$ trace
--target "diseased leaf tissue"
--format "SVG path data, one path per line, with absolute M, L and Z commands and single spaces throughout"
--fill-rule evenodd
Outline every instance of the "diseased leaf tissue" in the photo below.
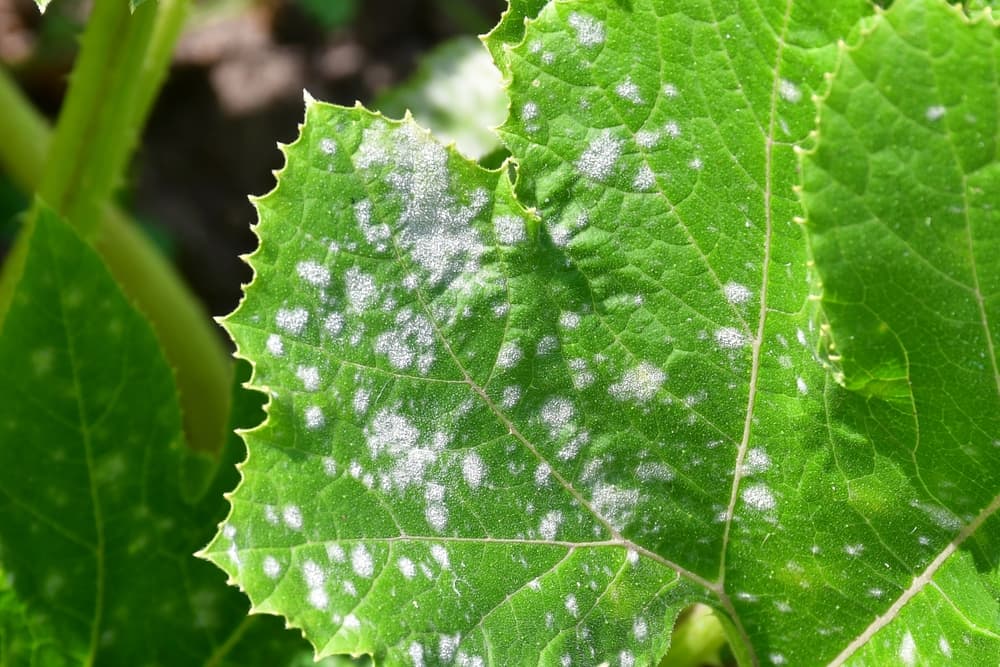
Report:
M 487 42 L 505 79 L 512 106 L 500 132 L 517 170 L 485 171 L 413 124 L 312 101 L 274 192 L 258 200 L 260 248 L 250 259 L 257 276 L 226 326 L 255 368 L 252 384 L 271 395 L 267 423 L 245 435 L 250 453 L 226 523 L 205 553 L 248 593 L 257 611 L 280 614 L 302 630 L 320 654 L 369 653 L 386 664 L 646 665 L 664 655 L 675 616 L 690 602 L 705 601 L 723 616 L 737 657 L 758 664 L 989 664 L 998 654 L 1000 435 L 1000 281 L 998 27 L 988 9 L 966 13 L 936 0 L 903 0 L 883 14 L 862 1 L 820 6 L 783 0 L 748 2 L 516 2 Z

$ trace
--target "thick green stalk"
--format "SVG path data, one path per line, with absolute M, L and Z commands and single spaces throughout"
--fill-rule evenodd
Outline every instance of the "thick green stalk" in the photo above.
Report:
M 128 138 L 117 138 L 107 157 L 120 165 L 115 171 L 106 162 L 96 166 L 107 189 L 102 199 L 79 196 L 78 188 L 88 183 L 89 161 L 105 153 L 98 144 L 59 127 L 53 140 L 51 129 L 6 74 L 0 71 L 0 136 L 17 138 L 0 143 L 0 165 L 26 193 L 47 186 L 73 209 L 97 216 L 89 235 L 120 285 L 152 323 L 167 357 L 176 372 L 188 441 L 193 448 L 217 452 L 224 441 L 229 408 L 232 362 L 207 314 L 176 272 L 145 237 L 107 199 L 129 155 L 167 69 L 172 49 L 184 21 L 188 0 L 162 0 L 137 77 L 143 80 L 127 97 L 115 96 L 116 103 L 130 105 L 127 114 L 124 109 L 113 115 L 128 119 Z M 103 125 L 99 117 L 87 123 L 84 118 L 112 112 L 101 100 L 101 86 L 94 81 L 80 81 L 89 76 L 101 79 L 103 73 L 92 69 L 98 56 L 85 53 L 93 39 L 84 38 L 84 51 L 75 71 L 73 89 L 75 110 L 64 111 L 59 121 L 86 133 L 88 125 Z M 4 293 L 9 293 L 19 274 L 18 249 L 26 246 L 27 233 L 21 233 L 4 267 L 0 288 L 0 322 L 4 311 Z M 98 3 L 104 30 L 118 13 L 108 10 L 108 5 L 126 5 L 113 0 L 109 3 Z M 115 50 L 98 43 L 97 50 L 112 58 Z M 94 106 L 89 110 L 82 101 L 87 93 Z M 147 3 L 144 12 L 158 3 Z

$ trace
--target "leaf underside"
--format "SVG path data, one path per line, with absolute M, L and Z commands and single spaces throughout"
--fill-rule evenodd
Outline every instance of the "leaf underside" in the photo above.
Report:
M 690 602 L 705 601 L 720 611 L 738 656 L 747 663 L 794 664 L 891 659 L 909 664 L 951 655 L 977 665 L 997 651 L 998 376 L 996 351 L 998 282 L 996 28 L 986 12 L 975 23 L 937 0 L 903 2 L 873 17 L 866 2 L 817 7 L 777 0 L 761 2 L 517 2 L 486 42 L 507 82 L 511 106 L 500 136 L 517 161 L 517 184 L 444 148 L 413 123 L 311 101 L 275 190 L 257 201 L 261 246 L 250 259 L 256 277 L 225 326 L 255 368 L 251 384 L 269 393 L 268 420 L 245 435 L 249 452 L 227 522 L 204 553 L 250 596 L 255 611 L 283 615 L 324 654 L 367 653 L 388 664 L 654 664 L 665 651 L 675 615 Z M 797 148 L 805 149 L 801 208 Z

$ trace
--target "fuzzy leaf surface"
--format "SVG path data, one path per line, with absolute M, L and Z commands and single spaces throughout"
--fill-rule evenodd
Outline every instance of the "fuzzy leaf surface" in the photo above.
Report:
M 836 65 L 839 39 L 849 36 L 871 9 L 865 1 L 819 7 L 775 0 L 761 3 L 579 0 L 517 4 L 487 41 L 507 82 L 512 111 L 500 134 L 518 163 L 517 187 L 432 141 L 410 122 L 392 123 L 367 112 L 311 102 L 276 189 L 258 202 L 260 247 L 250 260 L 257 276 L 226 326 L 255 369 L 252 384 L 271 393 L 268 421 L 246 435 L 249 453 L 228 521 L 205 553 L 248 593 L 257 611 L 284 615 L 314 643 L 319 653 L 369 653 L 388 664 L 654 664 L 665 651 L 674 617 L 685 604 L 703 600 L 719 609 L 743 663 L 814 664 L 836 659 L 990 503 L 976 498 L 964 507 L 925 493 L 911 455 L 869 419 L 873 392 L 842 387 L 827 355 L 831 338 L 819 305 L 795 187 L 799 177 L 794 147 L 809 144 L 817 110 L 810 100 Z

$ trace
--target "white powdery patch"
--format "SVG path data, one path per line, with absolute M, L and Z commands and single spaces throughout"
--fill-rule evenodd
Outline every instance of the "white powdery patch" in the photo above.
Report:
M 353 397 L 352 404 L 355 414 L 362 415 L 367 411 L 369 405 L 371 394 L 369 390 L 362 388 L 357 388 Z
M 526 233 L 524 220 L 515 216 L 505 215 L 494 219 L 494 228 L 497 238 L 502 244 L 511 245 L 524 241 L 526 238 Z
M 486 475 L 486 468 L 485 464 L 479 455 L 475 451 L 471 451 L 463 458 L 462 465 L 463 476 L 467 484 L 473 489 L 478 489 Z
M 723 288 L 724 295 L 728 302 L 735 305 L 742 305 L 750 301 L 753 295 L 750 289 L 741 284 L 733 282 L 728 282 Z
M 666 376 L 662 370 L 650 362 L 644 361 L 635 368 L 628 371 L 623 375 L 621 381 L 610 385 L 608 389 L 611 396 L 620 401 L 635 400 L 641 403 L 646 402 L 653 398 L 665 382 Z
M 426 508 L 425 509 L 425 517 L 432 528 L 439 532 L 443 531 L 447 525 L 448 515 L 447 507 L 444 504 L 445 487 L 439 484 L 433 483 L 428 483 L 425 493 Z
M 939 650 L 945 657 L 950 659 L 952 656 L 952 649 L 950 644 L 948 640 L 945 636 L 940 636 L 938 642 Z
M 844 550 L 849 556 L 856 557 L 860 556 L 863 552 L 865 548 L 863 544 L 859 543 L 857 544 L 853 544 L 845 545 Z
M 412 579 L 416 573 L 416 569 L 412 560 L 407 557 L 400 557 L 397 562 L 397 564 L 401 572 L 406 579 Z
M 408 308 L 405 308 L 398 312 L 395 321 L 396 327 L 379 335 L 375 343 L 376 352 L 386 355 L 391 365 L 400 370 L 407 369 L 415 365 L 421 374 L 428 372 L 435 358 L 433 350 L 434 335 L 431 323 L 425 316 Z
M 596 181 L 603 182 L 610 177 L 621 155 L 623 142 L 611 135 L 610 131 L 606 130 L 601 134 L 592 140 L 576 163 L 577 169 L 584 175 Z
M 424 653 L 423 646 L 416 642 L 412 642 L 408 651 L 410 658 L 413 663 L 414 667 L 424 667 Z
M 552 352 L 558 348 L 558 339 L 552 335 L 548 335 L 540 339 L 536 347 L 536 354 L 541 356 Z
M 566 609 L 574 618 L 578 616 L 579 612 L 579 607 L 575 595 L 570 594 L 566 596 L 564 601 L 564 605 Z
M 497 365 L 503 369 L 510 369 L 517 365 L 523 357 L 523 353 L 517 342 L 512 341 L 504 344 L 499 351 L 497 359 Z
M 330 282 L 330 271 L 325 267 L 314 261 L 303 261 L 298 263 L 296 268 L 298 274 L 303 280 L 312 285 L 320 287 L 327 287 Z
M 579 325 L 581 320 L 580 315 L 574 312 L 565 311 L 560 314 L 559 324 L 566 329 L 576 329 Z
M 352 569 L 357 576 L 364 578 L 371 578 L 374 572 L 374 561 L 372 556 L 364 544 L 358 544 L 352 549 L 351 558 Z
M 620 667 L 634 667 L 635 663 L 635 656 L 631 652 L 626 650 L 622 650 L 619 655 L 619 661 Z
M 373 459 L 381 455 L 388 455 L 393 461 L 392 467 L 382 476 L 381 485 L 384 490 L 397 489 L 401 491 L 412 485 L 423 483 L 429 467 L 437 461 L 438 455 L 445 443 L 432 439 L 429 445 L 423 447 L 419 443 L 421 433 L 407 417 L 389 409 L 382 409 L 377 413 L 370 426 L 365 429 L 366 441 Z
M 450 569 L 450 560 L 448 551 L 444 546 L 435 544 L 430 549 L 432 558 L 437 562 L 440 567 L 444 570 Z
M 562 511 L 554 510 L 548 512 L 542 519 L 539 528 L 539 533 L 544 540 L 554 540 L 559 528 L 563 521 L 563 516 Z
M 633 180 L 633 186 L 636 190 L 643 191 L 650 189 L 655 183 L 655 176 L 649 165 L 643 165 L 637 172 Z
M 616 87 L 615 91 L 618 96 L 637 105 L 643 102 L 638 86 L 632 81 L 630 76 L 626 76 L 626 78 Z
M 743 466 L 743 474 L 750 475 L 761 473 L 766 471 L 770 468 L 771 462 L 770 458 L 764 450 L 757 448 L 753 448 L 748 451 Z
M 534 102 L 529 101 L 522 106 L 521 115 L 522 119 L 527 120 L 531 120 L 538 117 L 539 111 L 537 104 Z
M 925 112 L 925 117 L 930 121 L 937 121 L 945 115 L 947 111 L 945 107 L 941 105 L 934 105 L 927 108 Z
M 639 498 L 639 492 L 634 489 L 622 489 L 611 484 L 599 483 L 594 488 L 592 495 L 591 502 L 597 513 L 605 519 L 613 527 L 619 531 L 623 529 L 631 518 Z
M 506 409 L 509 409 L 515 406 L 519 401 L 521 397 L 521 387 L 514 385 L 504 387 L 501 400 L 501 406 Z
M 275 318 L 275 322 L 277 327 L 293 335 L 300 335 L 303 331 L 309 319 L 309 314 L 304 308 L 296 308 L 294 309 L 279 309 Z
M 337 146 L 334 140 L 330 138 L 323 138 L 320 142 L 320 148 L 323 153 L 327 155 L 334 155 L 336 152 Z
M 455 653 L 460 643 L 461 637 L 459 632 L 454 635 L 442 635 L 439 640 L 438 657 L 442 663 L 449 663 L 454 659 Z
M 345 551 L 341 545 L 336 543 L 327 544 L 326 550 L 327 556 L 331 562 L 342 563 L 345 561 L 346 557 Z
M 747 487 L 743 490 L 742 499 L 747 506 L 759 511 L 768 511 L 773 510 L 776 506 L 776 501 L 773 494 L 767 486 L 762 484 L 758 484 Z
M 646 619 L 639 617 L 635 619 L 633 626 L 633 634 L 636 640 L 640 642 L 644 641 L 648 636 L 648 625 Z
M 657 462 L 643 462 L 638 465 L 636 469 L 636 476 L 641 481 L 672 481 L 674 478 L 674 472 L 667 465 Z
M 583 359 L 578 358 L 569 360 L 568 366 L 572 374 L 572 380 L 574 388 L 578 390 L 584 389 L 591 385 L 595 381 L 595 377 L 588 367 L 587 362 Z
M 741 332 L 737 329 L 732 327 L 725 327 L 715 331 L 715 339 L 717 344 L 724 349 L 736 349 L 745 346 L 748 342 L 748 338 Z
M 534 473 L 534 480 L 537 486 L 542 486 L 547 485 L 551 472 L 551 468 L 549 464 L 543 462 L 539 464 Z
M 377 297 L 377 287 L 373 278 L 356 267 L 352 267 L 345 273 L 345 284 L 348 301 L 356 312 L 363 312 L 373 305 Z
M 368 200 L 361 200 L 354 205 L 355 218 L 359 228 L 368 243 L 374 245 L 377 251 L 381 252 L 385 251 L 386 247 L 385 241 L 391 237 L 391 231 L 387 224 L 372 224 L 372 203 Z
M 317 406 L 310 406 L 305 409 L 304 415 L 306 427 L 309 429 L 316 429 L 322 427 L 325 422 L 325 418 L 321 408 Z
M 263 562 L 262 567 L 263 571 L 267 577 L 274 579 L 278 577 L 281 571 L 281 564 L 272 556 L 266 556 Z
M 570 26 L 574 29 L 577 35 L 577 40 L 580 45 L 590 47 L 602 44 L 605 39 L 604 23 L 588 15 L 577 12 L 572 12 L 569 17 L 568 21 Z
M 334 312 L 331 312 L 326 318 L 324 322 L 324 327 L 329 334 L 336 336 L 343 330 L 344 324 L 344 318 L 342 314 Z
M 272 356 L 279 357 L 284 356 L 284 347 L 282 339 L 277 334 L 271 334 L 266 341 L 266 349 Z
M 282 512 L 282 519 L 287 526 L 295 530 L 302 529 L 303 521 L 300 508 L 295 505 L 286 505 Z
M 667 135 L 673 138 L 679 137 L 681 133 L 680 125 L 675 121 L 671 120 L 665 124 L 664 129 Z
M 461 204 L 452 189 L 447 150 L 413 125 L 406 124 L 397 128 L 379 122 L 364 131 L 357 159 L 359 167 L 365 168 L 378 164 L 391 164 L 394 169 L 387 175 L 381 174 L 393 188 L 404 208 L 398 222 L 400 245 L 408 251 L 414 261 L 427 271 L 430 284 L 435 285 L 452 282 L 463 272 L 475 273 L 479 267 L 479 258 L 486 251 L 473 221 L 491 200 L 488 192 L 481 188 L 468 193 L 469 204 Z
M 659 132 L 653 131 L 644 130 L 636 132 L 635 136 L 635 142 L 641 147 L 649 149 L 653 147 L 658 143 L 660 136 Z
M 798 103 L 802 98 L 802 92 L 794 83 L 786 79 L 782 79 L 779 83 L 779 95 L 786 101 L 792 103 Z
M 541 420 L 548 428 L 552 437 L 556 436 L 565 428 L 569 425 L 575 414 L 575 410 L 571 402 L 567 399 L 559 397 L 548 400 L 542 407 L 540 414 Z
M 900 645 L 898 655 L 901 662 L 908 667 L 916 664 L 917 660 L 917 649 L 915 641 L 910 631 L 907 631 L 904 636 Z
M 348 614 L 343 620 L 342 626 L 346 629 L 356 629 L 360 628 L 360 622 L 358 618 L 353 614 Z
M 917 501 L 913 500 L 909 505 L 926 513 L 933 522 L 940 528 L 947 531 L 958 531 L 963 525 L 961 519 L 949 510 L 941 506 Z
M 318 370 L 316 367 L 309 367 L 299 366 L 296 372 L 296 377 L 302 382 L 303 386 L 306 391 L 314 392 L 318 390 L 320 385 L 320 378 Z
M 336 460 L 331 457 L 323 457 L 322 461 L 322 465 L 325 473 L 329 476 L 333 477 L 337 475 L 338 468 Z
M 308 598 L 310 604 L 317 609 L 325 609 L 328 603 L 328 597 L 323 587 L 326 576 L 321 567 L 311 560 L 307 560 L 303 566 L 303 575 L 309 591 Z

